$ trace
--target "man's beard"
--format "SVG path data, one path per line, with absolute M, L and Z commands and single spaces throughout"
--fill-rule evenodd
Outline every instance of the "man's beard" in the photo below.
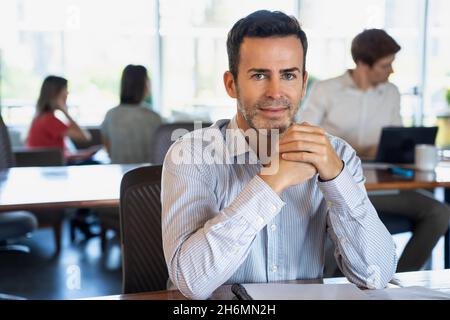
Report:
M 239 112 L 241 113 L 250 128 L 257 130 L 258 132 L 262 129 L 265 129 L 267 135 L 270 135 L 270 130 L 275 129 L 279 130 L 280 135 L 287 130 L 291 126 L 294 121 L 295 113 L 299 109 L 294 107 L 288 99 L 283 97 L 279 99 L 267 98 L 261 98 L 249 108 L 243 105 L 238 94 L 237 100 L 237 104 Z M 255 119 L 258 115 L 258 111 L 262 108 L 266 108 L 267 107 L 283 107 L 287 109 L 288 115 L 287 123 L 284 117 L 282 120 L 265 120 L 266 124 L 264 128 L 256 123 Z

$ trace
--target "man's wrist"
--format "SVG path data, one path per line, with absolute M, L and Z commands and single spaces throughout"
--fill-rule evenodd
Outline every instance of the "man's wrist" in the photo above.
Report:
M 273 191 L 279 195 L 281 194 L 281 193 L 285 188 L 274 175 L 264 175 L 258 174 L 258 175 Z
M 343 170 L 345 165 L 344 166 L 344 161 L 341 160 L 341 166 L 339 171 L 337 171 L 337 174 L 335 174 L 330 177 L 322 177 L 319 173 L 319 178 L 318 176 L 319 181 L 324 182 L 330 181 L 333 180 L 340 175 Z

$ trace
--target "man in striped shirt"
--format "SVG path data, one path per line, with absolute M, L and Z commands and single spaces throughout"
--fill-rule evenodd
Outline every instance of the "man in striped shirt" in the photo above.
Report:
M 328 232 L 336 245 L 335 256 L 339 267 L 349 280 L 359 286 L 369 288 L 383 288 L 391 278 L 396 268 L 395 247 L 392 238 L 378 217 L 367 196 L 360 160 L 353 149 L 343 140 L 325 133 L 323 129 L 305 123 L 297 124 L 293 121 L 305 92 L 307 76 L 305 65 L 307 39 L 297 20 L 282 13 L 262 10 L 253 13 L 237 22 L 228 34 L 227 46 L 230 70 L 224 73 L 224 82 L 227 93 L 237 101 L 237 114 L 232 120 L 220 120 L 210 127 L 187 134 L 173 144 L 164 161 L 162 183 L 162 224 L 164 252 L 171 281 L 185 296 L 196 299 L 205 299 L 222 284 L 320 278 L 323 274 L 325 237 Z

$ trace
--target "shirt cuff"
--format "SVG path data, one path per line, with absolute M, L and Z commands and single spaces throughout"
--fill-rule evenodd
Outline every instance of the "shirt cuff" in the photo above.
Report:
M 285 204 L 274 190 L 257 175 L 256 175 L 237 196 L 234 201 L 230 204 L 229 209 L 232 211 L 231 216 L 240 215 L 249 222 L 252 227 L 257 231 L 260 230 L 280 212 L 282 208 Z
M 364 193 L 354 179 L 354 178 L 344 163 L 344 167 L 340 174 L 335 178 L 331 180 L 327 181 L 322 181 L 318 180 L 318 185 L 324 196 L 324 197 L 328 204 L 328 207 L 336 206 L 337 207 L 346 207 L 352 209 L 360 205 L 365 197 Z

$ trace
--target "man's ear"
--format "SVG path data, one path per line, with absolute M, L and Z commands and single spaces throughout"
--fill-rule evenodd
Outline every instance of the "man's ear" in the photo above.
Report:
M 309 75 L 307 71 L 304 71 L 303 78 L 303 83 L 301 97 L 302 101 L 305 96 L 307 87 L 307 83 L 308 77 Z
M 223 80 L 224 82 L 225 88 L 228 94 L 231 98 L 237 98 L 237 93 L 236 88 L 235 81 L 234 77 L 230 71 L 226 71 L 223 76 Z
M 367 70 L 366 71 L 370 69 L 372 69 L 370 68 L 372 67 L 367 64 L 361 61 L 358 61 L 356 64 L 357 68 L 359 68 L 363 70 Z

